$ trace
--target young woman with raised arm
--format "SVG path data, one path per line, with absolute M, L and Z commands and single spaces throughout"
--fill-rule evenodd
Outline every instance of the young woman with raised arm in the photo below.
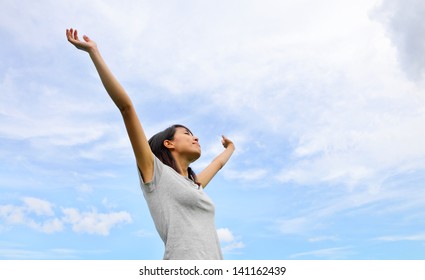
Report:
M 235 149 L 234 143 L 223 135 L 222 142 L 225 150 L 214 159 L 202 172 L 196 175 L 190 167 L 191 163 L 197 160 L 201 154 L 201 149 L 198 138 L 187 128 L 182 125 L 174 125 L 156 134 L 148 141 L 131 100 L 124 89 L 109 69 L 102 57 L 95 42 L 87 36 L 83 36 L 83 41 L 79 39 L 77 30 L 67 28 L 66 33 L 69 42 L 79 49 L 88 53 L 108 94 L 121 112 L 134 153 L 138 169 L 141 187 L 157 230 L 165 245 L 164 259 L 219 259 L 223 258 L 215 226 L 215 209 L 212 202 L 203 190 L 211 180 L 230 158 Z

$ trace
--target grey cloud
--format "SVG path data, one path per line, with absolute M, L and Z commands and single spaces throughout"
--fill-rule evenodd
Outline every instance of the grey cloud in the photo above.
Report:
M 397 49 L 397 53 L 400 65 L 408 78 L 416 81 L 425 78 L 425 21 L 423 16 L 425 13 L 425 2 L 421 0 L 384 0 L 379 7 L 374 10 L 372 17 L 380 22 L 384 24 L 388 36 L 392 43 Z

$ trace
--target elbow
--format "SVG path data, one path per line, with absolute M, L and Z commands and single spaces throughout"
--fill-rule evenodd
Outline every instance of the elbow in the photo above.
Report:
M 122 115 L 126 115 L 133 110 L 134 110 L 133 106 L 130 102 L 129 104 L 126 104 L 117 106 L 120 111 Z

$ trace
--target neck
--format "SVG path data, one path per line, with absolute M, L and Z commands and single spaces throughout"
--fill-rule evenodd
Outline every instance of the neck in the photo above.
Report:
M 179 156 L 174 154 L 173 156 L 175 160 L 177 166 L 180 171 L 180 174 L 185 177 L 188 177 L 188 168 L 190 164 L 190 160 L 189 162 L 187 159 L 180 157 Z

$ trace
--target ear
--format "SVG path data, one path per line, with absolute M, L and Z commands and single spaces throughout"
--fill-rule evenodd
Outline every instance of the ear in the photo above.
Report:
M 164 146 L 168 149 L 172 149 L 174 148 L 174 144 L 173 141 L 169 140 L 164 140 L 163 145 L 164 143 Z

